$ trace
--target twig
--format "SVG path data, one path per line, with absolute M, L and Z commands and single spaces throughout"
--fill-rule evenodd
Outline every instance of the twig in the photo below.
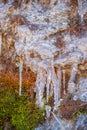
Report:
M 81 107 L 87 105 L 87 103 L 83 103 L 79 106 Z
M 51 112 L 54 117 L 58 123 L 59 123 L 61 128 L 63 129 L 61 130 L 65 130 L 65 129 L 61 123 L 57 118 L 55 114 L 52 112 Z

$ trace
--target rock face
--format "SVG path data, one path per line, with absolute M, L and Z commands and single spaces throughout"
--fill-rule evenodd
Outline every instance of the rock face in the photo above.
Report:
M 44 92 L 46 96 L 45 99 L 48 104 L 49 98 L 53 96 L 54 100 L 54 106 L 58 106 L 61 98 L 68 93 L 73 94 L 71 95 L 76 96 L 81 102 L 87 102 L 87 90 L 86 86 L 87 76 L 87 31 L 86 17 L 87 11 L 86 4 L 87 6 L 87 1 L 83 0 L 75 0 L 75 2 L 66 0 L 56 1 L 50 0 L 18 1 L 20 2 L 7 0 L 9 1 L 6 4 L 0 3 L 0 62 L 0 72 L 5 73 L 8 68 L 12 69 L 14 73 L 19 67 L 19 95 L 23 94 L 22 93 L 23 81 L 27 80 L 25 72 L 29 73 L 33 73 L 33 80 L 31 79 L 34 83 L 30 84 L 31 88 L 29 91 L 34 91 L 36 94 L 36 104 L 42 108 L 44 104 Z M 28 85 L 27 88 L 28 90 Z

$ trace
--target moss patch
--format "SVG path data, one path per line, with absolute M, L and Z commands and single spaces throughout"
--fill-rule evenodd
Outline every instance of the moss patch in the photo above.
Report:
M 78 115 L 84 114 L 82 115 L 87 115 L 87 106 L 84 108 L 80 108 L 72 117 L 73 120 L 75 120 L 80 116 Z
M 15 126 L 16 130 L 32 130 L 36 127 L 38 123 L 43 123 L 44 121 L 44 111 L 43 109 L 39 109 L 35 106 L 35 102 L 34 101 L 32 102 L 29 101 L 26 96 L 23 96 L 19 97 L 17 93 L 15 93 L 12 89 L 4 88 L 5 89 L 0 89 L 0 126 L 0 130 L 2 129 L 1 127 L 4 125 L 5 121 L 9 119 L 9 121 L 11 125 L 11 126 Z

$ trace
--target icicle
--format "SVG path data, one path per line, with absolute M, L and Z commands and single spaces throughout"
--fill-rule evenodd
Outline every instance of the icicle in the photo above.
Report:
M 57 72 L 58 82 L 58 93 L 60 99 L 60 92 L 61 86 L 62 76 L 61 67 L 59 67 Z
M 54 105 L 57 106 L 58 105 L 59 97 L 59 89 L 58 82 L 59 84 L 56 73 L 55 72 L 53 65 L 52 67 L 52 80 L 54 88 Z
M 43 99 L 43 95 L 44 89 L 46 82 L 46 78 L 45 73 L 42 69 L 38 69 L 36 83 L 36 104 L 40 106 L 41 107 L 43 107 L 44 104 Z
M 81 22 L 83 22 L 83 15 L 84 17 L 83 13 L 83 9 L 82 5 L 83 1 L 82 0 L 78 0 L 78 12 L 81 18 Z
M 2 46 L 2 35 L 0 35 L 0 54 L 1 56 Z
M 40 83 L 39 85 L 40 81 L 40 76 L 39 72 L 37 72 L 36 85 L 36 103 L 38 106 L 40 102 L 39 99 L 40 101 L 39 96 L 40 90 L 39 92 Z
M 39 92 L 38 94 L 39 89 L 39 85 L 40 79 L 39 72 L 37 72 L 36 83 L 36 102 L 37 106 L 39 103 L 38 99 L 39 101 Z
M 64 2 L 62 0 L 58 0 L 59 5 L 60 4 Z
M 59 5 L 61 2 L 61 0 L 58 0 Z
M 71 74 L 69 82 L 73 82 L 75 79 L 76 74 L 78 69 L 78 64 L 73 64 L 72 67 Z
M 49 97 L 50 93 L 50 89 L 51 77 L 51 71 L 48 67 L 47 72 L 47 81 L 46 86 L 46 90 L 47 102 L 48 102 Z
M 74 82 L 78 68 L 78 64 L 73 64 L 72 67 L 71 74 L 68 85 L 68 89 L 70 93 L 73 93 L 75 89 L 75 83 Z
M 51 113 L 51 107 L 47 105 L 46 106 L 46 117 L 49 118 Z
M 22 93 L 22 76 L 23 66 L 23 62 L 24 61 L 20 60 L 19 69 L 19 93 L 20 97 Z
M 65 70 L 64 69 L 62 70 L 63 76 L 63 84 L 64 94 L 66 94 L 65 85 Z

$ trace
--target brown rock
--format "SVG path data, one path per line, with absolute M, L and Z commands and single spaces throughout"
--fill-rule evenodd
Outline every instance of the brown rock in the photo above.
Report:
M 60 105 L 60 113 L 62 117 L 68 119 L 72 118 L 75 113 L 81 108 L 85 108 L 83 107 L 87 106 L 87 103 L 82 102 L 79 100 L 74 101 L 72 98 L 72 94 L 71 96 L 70 94 L 66 96 L 63 100 Z
M 19 25 L 23 25 L 27 24 L 27 21 L 23 16 L 19 15 L 13 15 L 10 19 L 11 23 L 13 24 L 15 22 Z
M 50 0 L 38 0 L 38 1 L 42 6 L 44 8 L 49 7 L 50 3 Z

